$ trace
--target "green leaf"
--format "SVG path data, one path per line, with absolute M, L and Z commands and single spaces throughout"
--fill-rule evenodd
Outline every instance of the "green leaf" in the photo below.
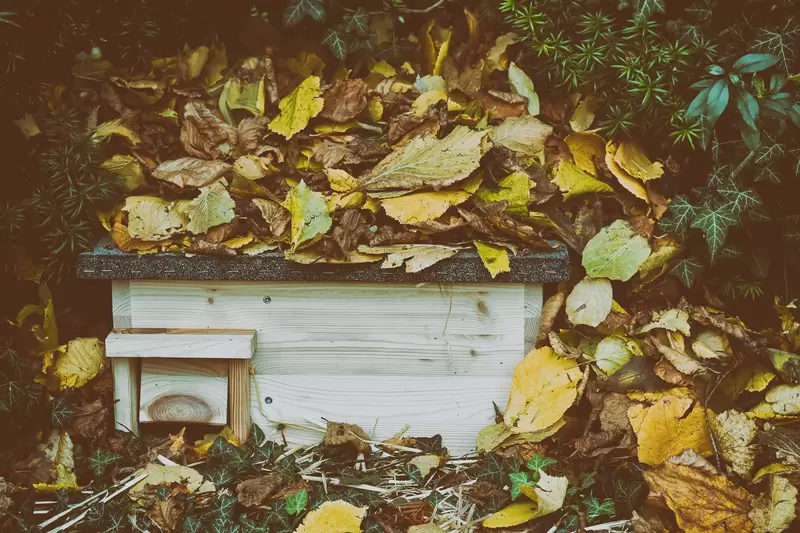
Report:
M 689 201 L 684 195 L 677 195 L 669 205 L 668 210 L 659 222 L 659 227 L 665 232 L 683 236 L 688 228 L 689 228 L 697 213 L 697 208 L 689 202 Z
M 777 55 L 760 53 L 754 53 L 743 56 L 736 61 L 733 66 L 734 70 L 740 73 L 753 73 L 761 71 L 771 67 L 778 63 L 780 59 Z
M 603 516 L 613 517 L 616 512 L 614 500 L 607 498 L 601 502 L 595 496 L 590 496 L 583 501 L 586 509 L 586 518 L 591 522 Z
M 348 51 L 348 47 L 344 38 L 344 34 L 335 29 L 328 29 L 324 35 L 322 40 L 322 44 L 327 45 L 330 49 L 334 56 L 341 60 L 346 58 Z
M 732 215 L 737 218 L 746 211 L 758 207 L 762 205 L 762 201 L 754 189 L 746 189 L 742 190 L 732 181 L 727 184 L 719 187 L 716 191 L 727 201 L 727 205 L 730 210 Z
M 540 108 L 539 97 L 535 91 L 533 81 L 512 61 L 508 68 L 508 76 L 512 91 L 516 94 L 527 99 L 527 108 L 528 112 L 531 116 L 535 116 L 539 115 Z
M 724 204 L 717 206 L 707 203 L 699 209 L 691 227 L 699 229 L 702 231 L 705 237 L 710 257 L 712 263 L 723 246 L 730 227 L 737 225 L 738 221 L 736 216 L 732 212 L 729 204 Z
M 287 513 L 291 515 L 298 515 L 306 508 L 308 501 L 308 492 L 304 489 L 299 490 L 299 491 L 286 495 L 285 500 Z
M 182 533 L 201 533 L 203 524 L 201 519 L 196 516 L 190 516 L 185 518 L 182 529 Z
M 747 91 L 743 90 L 739 90 L 737 93 L 737 106 L 743 120 L 748 126 L 754 130 L 759 130 L 756 124 L 759 114 L 759 106 L 755 97 Z
M 690 104 L 684 116 L 689 119 L 702 117 L 706 112 L 706 108 L 708 100 L 708 96 L 711 90 L 712 85 L 703 89 L 693 100 Z
M 294 252 L 302 244 L 314 238 L 327 232 L 332 227 L 332 220 L 328 209 L 328 205 L 324 196 L 308 188 L 302 179 L 299 184 L 291 189 L 287 195 L 285 206 L 291 214 L 291 251 Z
M 361 188 L 366 191 L 379 191 L 391 189 L 413 190 L 428 186 L 438 190 L 466 178 L 479 166 L 482 155 L 481 144 L 484 132 L 475 131 L 463 126 L 457 126 L 448 136 L 440 140 L 433 136 L 427 134 L 416 137 L 399 149 L 394 151 L 385 158 L 360 180 Z
M 622 220 L 618 220 L 604 228 L 588 242 L 584 249 L 582 263 L 589 277 L 604 277 L 614 280 L 628 281 L 637 272 L 640 265 L 649 257 L 651 250 L 646 238 L 636 233 L 629 222 Z
M 324 20 L 325 16 L 324 0 L 289 0 L 284 10 L 283 18 L 284 26 L 288 27 L 296 25 L 307 16 L 311 17 L 313 20 L 320 21 Z
M 218 436 L 209 448 L 208 453 L 209 457 L 216 458 L 220 460 L 223 465 L 237 472 L 241 471 L 250 466 L 247 455 L 244 450 L 232 444 L 222 437 Z
M 527 464 L 527 468 L 532 471 L 542 471 L 550 466 L 557 464 L 557 460 L 555 459 L 535 454 L 533 458 L 531 458 Z
M 369 14 L 360 6 L 355 13 L 344 15 L 344 31 L 348 33 L 355 31 L 359 36 L 366 36 L 369 32 Z
M 186 210 L 189 220 L 187 227 L 190 232 L 194 234 L 204 233 L 213 227 L 230 222 L 235 218 L 234 211 L 235 203 L 221 180 L 206 187 L 201 187 L 199 195 L 190 202 Z
M 64 427 L 74 415 L 74 411 L 68 397 L 63 395 L 52 400 L 51 404 L 51 419 L 54 426 L 59 428 Z
M 724 80 L 718 80 L 710 90 L 706 107 L 706 112 L 705 119 L 709 128 L 713 128 L 716 123 L 728 105 L 729 99 L 729 84 Z
M 88 459 L 89 469 L 98 477 L 104 476 L 109 468 L 118 462 L 122 459 L 122 455 L 111 452 L 103 448 L 96 448 Z
M 742 139 L 747 147 L 752 150 L 756 150 L 760 146 L 761 140 L 761 135 L 759 130 L 752 128 L 744 122 L 740 122 L 740 132 Z
M 567 298 L 565 308 L 569 321 L 574 325 L 587 325 L 591 327 L 596 327 L 606 319 L 612 308 L 613 295 L 611 282 L 604 278 L 591 278 L 587 277 L 577 283 Z
M 627 364 L 632 359 L 638 356 L 642 356 L 642 348 L 636 340 L 622 336 L 610 336 L 605 338 L 598 344 L 594 354 L 594 361 L 597 367 L 607 376 L 612 376 Z
M 534 485 L 529 481 L 527 472 L 513 472 L 509 474 L 509 479 L 511 483 L 510 493 L 513 500 L 521 495 L 520 485 L 530 486 Z

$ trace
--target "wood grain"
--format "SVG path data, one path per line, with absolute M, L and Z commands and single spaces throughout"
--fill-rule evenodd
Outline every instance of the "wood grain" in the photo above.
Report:
M 112 280 L 112 312 L 113 326 L 116 328 L 127 328 L 131 327 L 131 309 L 130 282 L 126 280 Z
M 257 374 L 275 375 L 312 374 L 350 376 L 384 374 L 415 376 L 446 376 L 459 375 L 510 376 L 514 366 L 524 354 L 524 292 L 522 284 L 449 285 L 427 284 L 419 286 L 398 284 L 163 281 L 135 280 L 130 282 L 132 328 L 242 328 L 258 330 L 256 352 L 251 364 Z
M 195 358 L 218 359 L 250 359 L 255 351 L 255 331 L 216 331 L 190 330 L 174 331 L 166 330 L 162 333 L 134 333 L 122 331 L 109 334 L 105 342 L 107 357 L 152 358 Z
M 142 360 L 139 418 L 139 422 L 167 422 L 198 423 L 224 426 L 227 422 L 228 392 L 228 361 L 197 359 L 192 360 L 176 359 L 152 359 L 146 358 Z
M 423 377 L 411 379 L 404 376 L 355 376 L 347 378 L 338 376 L 271 376 L 257 375 L 255 379 L 259 396 L 251 394 L 253 419 L 271 439 L 281 439 L 275 428 L 275 422 L 290 422 L 307 426 L 325 427 L 325 420 L 358 424 L 377 441 L 389 438 L 409 423 L 410 428 L 406 435 L 419 436 L 443 435 L 445 445 L 452 454 L 462 455 L 474 449 L 476 436 L 481 428 L 493 423 L 494 413 L 492 401 L 504 408 L 507 401 L 510 378 L 494 377 Z M 325 433 L 290 427 L 284 432 L 289 442 L 306 444 L 320 442 Z
M 249 360 L 230 360 L 228 372 L 229 388 L 229 398 L 228 407 L 229 419 L 228 424 L 231 429 L 240 442 L 244 442 L 248 436 L 251 424 L 250 405 L 250 383 Z
M 525 284 L 524 289 L 524 344 L 523 357 L 534 347 L 538 333 L 540 324 L 543 302 L 543 289 L 541 284 Z
M 117 430 L 138 434 L 139 386 L 140 380 L 139 367 L 139 360 L 135 359 L 117 358 L 111 360 L 112 375 L 114 384 L 114 408 L 115 426 Z

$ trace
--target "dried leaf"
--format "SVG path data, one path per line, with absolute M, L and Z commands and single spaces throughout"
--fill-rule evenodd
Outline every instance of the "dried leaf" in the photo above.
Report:
M 59 388 L 63 390 L 69 388 L 78 388 L 83 386 L 99 374 L 105 364 L 105 354 L 103 342 L 96 338 L 87 338 L 79 337 L 58 348 L 60 354 L 55 361 L 55 373 L 59 379 Z
M 327 232 L 332 227 L 332 222 L 324 196 L 308 188 L 304 181 L 302 181 L 290 190 L 287 196 L 285 204 L 291 215 L 291 252 L 295 251 L 299 246 Z
M 26 140 L 42 133 L 34 117 L 30 113 L 26 113 L 23 117 L 12 122 L 19 128 Z
M 613 192 L 613 188 L 610 185 L 595 178 L 574 164 L 562 159 L 554 169 L 554 175 L 552 182 L 557 185 L 564 197 L 564 201 L 568 201 L 570 198 L 581 195 L 591 193 Z
M 750 494 L 745 490 L 737 487 L 722 476 L 709 476 L 691 467 L 667 463 L 653 470 L 643 472 L 644 476 L 651 490 L 658 493 L 665 499 L 667 504 L 675 513 L 678 524 L 686 533 L 750 533 L 754 531 L 753 525 L 747 514 L 750 509 Z
M 204 233 L 214 226 L 227 223 L 233 220 L 235 203 L 226 189 L 224 184 L 221 180 L 213 183 L 209 186 L 200 188 L 199 194 L 188 204 L 186 211 L 189 221 L 187 228 L 191 233 L 196 234 Z
M 582 371 L 574 361 L 557 356 L 550 347 L 543 347 L 530 352 L 522 362 L 517 365 L 514 372 L 507 409 L 504 418 L 505 423 L 516 433 L 533 432 L 548 428 L 559 420 L 577 397 L 577 387 L 582 377 Z
M 354 118 L 366 108 L 367 104 L 367 100 L 366 96 L 369 90 L 367 84 L 356 78 L 355 80 L 341 80 L 337 81 L 329 88 L 323 94 L 324 105 L 319 116 L 338 123 L 344 123 Z
M 594 133 L 573 133 L 564 138 L 564 142 L 569 148 L 577 167 L 587 173 L 594 177 L 598 177 L 597 161 L 603 161 L 606 151 L 606 144 L 602 137 Z
M 642 350 L 639 344 L 633 339 L 621 336 L 610 336 L 605 338 L 598 344 L 593 357 L 596 366 L 602 370 L 605 375 L 609 376 L 613 375 L 627 364 L 634 357 L 642 356 Z
M 618 147 L 611 142 L 606 145 L 606 150 L 605 161 L 608 169 L 617 179 L 620 184 L 629 192 L 638 198 L 649 203 L 649 198 L 647 191 L 642 182 L 632 176 L 621 167 L 615 160 L 616 154 Z
M 710 426 L 720 454 L 724 460 L 730 464 L 733 471 L 744 478 L 749 478 L 753 468 L 757 449 L 753 443 L 758 429 L 755 423 L 744 414 L 735 410 L 729 410 L 710 418 Z
M 769 486 L 769 491 L 754 500 L 749 516 L 754 526 L 754 533 L 781 533 L 787 530 L 797 517 L 796 508 L 798 500 L 798 489 L 788 480 L 779 476 L 771 476 Z
M 182 188 L 198 188 L 208 185 L 221 177 L 231 169 L 231 165 L 222 161 L 212 161 L 190 157 L 186 157 L 163 162 L 151 173 L 154 178 L 174 184 Z
M 539 97 L 535 91 L 533 81 L 513 62 L 511 62 L 508 69 L 508 75 L 511 88 L 514 93 L 524 97 L 527 101 L 527 109 L 530 116 L 537 116 L 539 113 Z
M 112 174 L 121 177 L 124 183 L 124 188 L 128 193 L 145 184 L 144 172 L 141 163 L 132 156 L 128 155 L 117 154 L 103 162 L 100 166 Z
M 629 223 L 623 220 L 618 220 L 603 229 L 584 247 L 582 262 L 587 274 L 592 277 L 606 277 L 612 280 L 628 281 L 637 272 L 639 267 L 649 256 L 651 251 L 647 239 L 637 234 Z
M 490 528 L 512 527 L 555 512 L 563 507 L 568 487 L 568 479 L 565 477 L 551 476 L 544 472 L 540 472 L 540 478 L 535 487 L 521 486 L 522 492 L 533 501 L 514 503 L 483 520 L 483 527 Z
M 640 148 L 635 143 L 628 141 L 623 141 L 618 147 L 614 155 L 614 160 L 619 166 L 623 170 L 630 176 L 643 182 L 659 178 L 663 175 L 663 164 L 656 162 L 651 162 Z
M 553 133 L 553 127 L 532 116 L 506 118 L 502 123 L 489 131 L 489 138 L 494 142 L 523 155 L 534 155 L 544 149 L 546 139 Z
M 316 76 L 309 76 L 296 88 L 279 102 L 280 114 L 271 121 L 268 126 L 270 130 L 283 136 L 288 140 L 308 125 L 309 120 L 321 112 L 324 106 L 324 100 L 318 96 L 321 94 L 320 85 L 320 78 Z
M 689 316 L 686 311 L 679 309 L 668 309 L 662 312 L 654 313 L 653 322 L 643 326 L 637 330 L 636 334 L 640 334 L 657 329 L 663 329 L 668 331 L 679 332 L 686 336 L 690 335 L 690 326 L 688 320 Z
M 526 172 L 517 171 L 510 174 L 497 182 L 498 190 L 493 190 L 484 184 L 474 193 L 474 197 L 485 203 L 500 202 L 502 201 L 507 203 L 506 213 L 524 216 L 528 214 L 528 206 L 531 201 L 531 190 L 535 185 Z
M 405 261 L 405 272 L 410 273 L 416 273 L 456 254 L 462 248 L 438 245 L 390 245 L 388 246 L 359 246 L 358 251 L 369 255 L 388 254 L 380 268 L 396 268 L 402 266 Z
M 511 271 L 509 260 L 508 250 L 505 247 L 477 241 L 473 241 L 484 265 L 491 275 L 493 279 L 500 273 Z
M 433 220 L 444 214 L 450 207 L 461 204 L 471 197 L 471 192 L 460 190 L 443 190 L 438 191 L 413 193 L 395 198 L 381 199 L 381 205 L 387 215 L 403 224 L 414 224 Z
M 361 531 L 361 523 L 367 513 L 368 507 L 357 507 L 344 501 L 337 500 L 324 502 L 316 509 L 308 513 L 300 526 L 296 529 L 294 533 L 356 533 Z
M 611 311 L 613 296 L 612 286 L 609 280 L 605 278 L 591 278 L 587 277 L 576 284 L 566 301 L 566 313 L 572 325 L 585 325 L 596 327 L 602 323 Z

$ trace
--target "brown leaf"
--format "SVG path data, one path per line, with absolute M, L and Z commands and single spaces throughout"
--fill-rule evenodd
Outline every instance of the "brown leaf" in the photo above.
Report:
M 695 381 L 692 378 L 682 373 L 676 369 L 674 365 L 667 360 L 662 358 L 655 364 L 653 369 L 656 376 L 668 383 L 673 385 L 691 387 Z
M 666 463 L 643 474 L 652 492 L 658 493 L 665 500 L 668 507 L 674 511 L 679 526 L 688 533 L 752 533 L 753 525 L 748 516 L 751 498 L 747 491 L 738 487 L 722 476 L 710 476 L 694 468 L 670 463 Z
M 332 237 L 343 253 L 354 251 L 362 238 L 371 235 L 367 225 L 359 211 L 355 209 L 349 209 L 344 211 L 338 225 L 333 228 Z
M 31 485 L 35 483 L 49 483 L 56 479 L 56 470 L 52 461 L 48 459 L 41 450 L 36 450 L 29 455 L 26 459 L 17 461 L 12 464 L 9 474 L 9 479 L 13 482 L 19 485 Z
M 137 239 L 130 237 L 127 226 L 117 221 L 112 228 L 111 236 L 114 243 L 120 250 L 125 252 L 144 251 L 153 249 L 159 243 Z
M 343 123 L 354 118 L 366 108 L 367 104 L 367 100 L 366 96 L 369 90 L 367 84 L 363 81 L 359 79 L 353 79 L 351 80 L 338 80 L 329 88 L 323 94 L 324 106 L 320 114 L 321 117 L 328 119 L 334 122 Z
M 249 507 L 256 507 L 263 504 L 265 500 L 274 494 L 283 483 L 282 475 L 273 473 L 265 475 L 260 477 L 249 479 L 238 484 L 236 489 L 238 501 L 243 505 Z
M 519 117 L 526 114 L 527 104 L 523 98 L 520 102 L 511 103 L 487 91 L 480 91 L 473 96 L 487 111 L 490 111 L 493 118 L 500 118 L 502 119 L 514 117 Z
M 183 499 L 179 493 L 174 492 L 163 500 L 159 499 L 154 500 L 149 510 L 148 515 L 159 528 L 165 532 L 172 532 L 177 531 L 179 523 L 183 515 Z
M 379 226 L 377 230 L 370 239 L 370 246 L 379 246 L 393 244 L 411 244 L 419 242 L 420 238 L 419 234 L 413 231 L 403 230 L 399 230 L 391 226 Z
M 357 454 L 369 454 L 370 450 L 370 445 L 362 440 L 370 440 L 369 435 L 361 428 L 357 425 L 353 424 L 333 422 L 328 422 L 327 426 L 327 430 L 324 441 L 325 446 L 347 448 L 353 451 Z
M 182 188 L 190 187 L 197 188 L 207 185 L 219 178 L 231 169 L 231 164 L 221 161 L 210 161 L 189 157 L 184 157 L 178 159 L 162 162 L 152 173 L 154 178 L 171 183 Z
M 239 123 L 237 129 L 238 140 L 237 145 L 241 152 L 254 152 L 258 147 L 260 142 L 265 135 L 269 119 L 260 116 L 256 117 L 248 116 Z
M 573 228 L 580 242 L 581 249 L 604 227 L 604 213 L 601 199 L 597 195 L 583 201 L 576 214 Z
M 355 156 L 348 147 L 337 142 L 326 140 L 314 146 L 313 151 L 313 158 L 317 161 L 322 164 L 325 169 L 334 167 L 340 163 L 347 165 L 350 164 L 355 164 L 359 162 L 359 158 Z
M 440 101 L 430 105 L 422 116 L 418 116 L 412 111 L 393 116 L 389 122 L 389 130 L 388 135 L 389 143 L 393 145 L 398 144 L 402 144 L 407 141 L 424 133 L 429 133 L 434 134 L 438 133 L 439 129 L 447 125 L 447 105 L 445 101 Z
M 238 224 L 235 222 L 226 223 L 215 226 L 209 229 L 206 233 L 204 237 L 206 241 L 217 244 L 227 240 L 236 235 L 238 228 Z
M 238 133 L 236 128 L 226 123 L 222 118 L 218 116 L 203 103 L 198 101 L 188 101 L 185 106 L 180 138 L 184 148 L 189 155 L 203 159 L 221 159 L 227 157 L 238 141 Z
M 288 210 L 278 203 L 267 199 L 255 198 L 251 201 L 259 210 L 263 218 L 268 225 L 274 236 L 280 236 L 285 232 L 291 220 L 291 214 Z
M 565 303 L 567 292 L 567 287 L 563 284 L 559 284 L 557 292 L 548 298 L 544 304 L 542 309 L 538 333 L 535 343 L 535 347 L 539 347 L 547 338 L 553 327 L 554 323 Z
M 407 224 L 408 227 L 417 229 L 426 234 L 434 234 L 460 230 L 466 227 L 467 223 L 461 217 L 455 216 L 450 216 L 434 220 L 413 224 Z
M 194 241 L 187 247 L 187 251 L 191 253 L 201 253 L 221 256 L 226 257 L 231 257 L 236 256 L 236 251 L 222 244 L 209 242 L 204 240 L 199 239 Z
M 672 533 L 677 530 L 665 519 L 663 519 L 654 512 L 647 513 L 648 509 L 646 508 L 642 514 L 637 513 L 637 511 L 634 511 L 632 517 L 632 525 L 634 533 Z
M 99 398 L 92 402 L 79 404 L 74 407 L 74 414 L 72 420 L 72 428 L 74 432 L 87 439 L 96 439 L 103 435 L 106 424 L 110 415 L 108 408 L 103 406 L 101 399 Z
M 575 448 L 582 456 L 593 457 L 605 453 L 615 448 L 631 451 L 635 447 L 636 441 L 634 432 L 627 415 L 628 409 L 633 403 L 626 395 L 612 392 L 604 394 L 594 391 L 589 387 L 586 392 L 592 406 L 592 414 L 586 428 L 591 426 L 591 418 L 596 417 L 600 424 L 600 432 L 587 432 L 581 437 L 575 440 Z

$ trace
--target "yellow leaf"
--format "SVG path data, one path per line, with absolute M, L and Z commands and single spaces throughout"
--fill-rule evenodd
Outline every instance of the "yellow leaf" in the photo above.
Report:
M 381 266 L 382 269 L 397 268 L 405 264 L 405 272 L 410 273 L 416 273 L 456 254 L 456 253 L 464 247 L 437 245 L 415 244 L 399 245 L 374 246 L 359 246 L 358 251 L 363 254 L 374 255 L 387 254 L 385 259 Z
M 787 530 L 797 517 L 796 510 L 798 499 L 798 489 L 788 480 L 779 476 L 771 476 L 769 486 L 769 491 L 754 500 L 749 516 L 754 525 L 754 533 L 781 533 Z
M 258 157 L 251 154 L 241 156 L 234 162 L 233 169 L 236 174 L 251 181 L 260 179 L 267 175 L 268 171 L 267 165 Z
M 323 99 L 319 97 L 321 93 L 320 86 L 320 78 L 316 76 L 309 76 L 293 91 L 279 102 L 280 114 L 269 123 L 270 130 L 284 136 L 287 140 L 307 126 L 310 119 L 317 115 L 322 109 L 324 105 Z
M 316 509 L 308 513 L 300 526 L 296 529 L 295 533 L 359 533 L 361 529 L 361 523 L 369 507 L 357 507 L 345 501 L 325 501 Z
M 721 457 L 730 464 L 733 471 L 744 478 L 748 478 L 753 468 L 757 449 L 753 443 L 758 429 L 755 423 L 744 414 L 735 410 L 728 410 L 716 416 L 710 417 L 710 425 Z
M 452 34 L 451 30 L 437 25 L 435 19 L 429 19 L 423 27 L 420 37 L 422 51 L 426 69 L 429 74 L 440 75 L 444 60 L 448 53 Z
M 800 415 L 800 385 L 781 384 L 774 386 L 766 393 L 765 400 L 748 412 L 750 416 L 757 418 L 770 419 L 785 416 L 793 416 Z
M 430 472 L 432 470 L 439 467 L 441 463 L 441 457 L 433 454 L 426 454 L 417 456 L 411 459 L 408 464 L 416 466 L 419 470 L 422 477 L 426 477 Z
M 504 528 L 511 527 L 522 524 L 531 520 L 537 516 L 537 503 L 530 501 L 525 501 L 511 504 L 483 520 L 483 526 L 487 528 Z
M 454 190 L 435 191 L 414 193 L 394 198 L 382 199 L 381 204 L 386 214 L 403 224 L 414 224 L 434 220 L 443 214 L 452 206 L 461 204 L 471 197 L 470 192 Z
M 191 80 L 199 76 L 202 72 L 205 66 L 209 56 L 209 48 L 204 45 L 192 50 L 188 55 L 187 60 L 187 79 Z
M 373 122 L 377 122 L 381 120 L 383 115 L 384 109 L 382 102 L 379 98 L 374 98 L 370 100 L 369 99 L 368 108 L 371 118 Z
M 641 149 L 635 143 L 628 141 L 623 141 L 619 146 L 614 156 L 614 161 L 626 172 L 634 178 L 645 182 L 659 178 L 664 174 L 662 163 L 654 162 L 650 161 Z
M 497 191 L 483 184 L 475 193 L 475 197 L 486 203 L 504 201 L 508 203 L 507 212 L 511 214 L 522 215 L 528 215 L 528 205 L 530 202 L 530 191 L 535 185 L 525 172 L 518 171 L 510 174 L 497 182 Z
M 624 170 L 615 160 L 618 147 L 611 142 L 606 145 L 606 151 L 605 160 L 610 172 L 615 176 L 620 184 L 633 195 L 642 200 L 649 203 L 649 197 L 643 184 Z
M 367 198 L 364 192 L 356 191 L 345 193 L 336 193 L 327 198 L 328 211 L 333 212 L 339 209 L 358 209 L 364 206 L 365 202 Z
M 497 37 L 495 43 L 489 51 L 486 57 L 489 70 L 506 70 L 508 64 L 505 55 L 507 47 L 519 41 L 519 37 L 515 34 L 510 32 Z
M 533 432 L 513 433 L 509 438 L 502 443 L 503 448 L 518 444 L 535 443 L 541 442 L 556 433 L 566 424 L 566 421 L 563 417 L 548 428 Z
M 759 481 L 759 480 L 765 476 L 782 473 L 794 471 L 796 467 L 780 463 L 773 463 L 763 467 L 757 471 L 752 480 L 753 485 Z
M 344 170 L 338 169 L 326 169 L 325 173 L 328 179 L 331 190 L 339 192 L 349 192 L 355 190 L 358 186 L 358 180 Z
M 574 132 L 583 133 L 590 128 L 594 120 L 596 112 L 600 104 L 600 100 L 592 96 L 588 96 L 579 103 L 572 115 L 569 121 L 570 126 Z
M 605 156 L 605 142 L 602 137 L 594 133 L 572 133 L 564 139 L 572 154 L 577 167 L 595 177 L 598 175 L 595 160 L 603 160 Z
M 203 456 L 207 455 L 209 449 L 218 436 L 235 446 L 239 446 L 241 444 L 233 432 L 231 428 L 226 426 L 219 433 L 205 434 L 203 439 L 194 442 L 194 450 L 200 455 Z
M 163 484 L 170 485 L 175 482 L 186 487 L 190 493 L 206 493 L 215 491 L 214 484 L 208 480 L 204 480 L 202 475 L 196 470 L 188 466 L 176 465 L 167 466 L 154 463 L 144 466 L 144 472 L 147 476 L 129 489 L 132 496 L 138 496 L 145 492 L 149 487 L 156 487 Z
M 33 116 L 29 113 L 26 113 L 23 117 L 12 122 L 17 125 L 20 130 L 25 138 L 28 139 L 37 135 L 41 134 L 41 131 Z
M 650 406 L 638 404 L 631 406 L 628 410 L 628 416 L 638 440 L 638 457 L 641 462 L 652 465 L 664 463 L 668 458 L 677 455 L 688 449 L 693 449 L 698 455 L 706 455 L 712 453 L 713 449 L 706 421 L 706 415 L 702 406 L 690 399 L 666 395 Z
M 24 306 L 18 313 L 16 319 L 16 325 L 19 327 L 25 327 L 29 328 L 36 342 L 36 348 L 39 353 L 50 351 L 58 348 L 58 331 L 52 298 L 47 295 L 47 299 L 40 304 L 29 304 Z M 25 324 L 32 315 L 40 315 L 42 320 L 29 324 Z M 46 285 L 43 286 L 46 292 Z
M 42 443 L 37 446 L 38 450 L 43 454 L 45 458 L 51 462 L 55 468 L 56 474 L 56 479 L 51 483 L 39 483 L 33 485 L 35 489 L 41 491 L 53 491 L 63 489 L 73 491 L 78 489 L 76 475 L 74 472 L 74 445 L 69 435 L 66 431 L 53 429 Z
M 423 92 L 419 97 L 418 96 L 412 104 L 412 110 L 416 116 L 420 117 L 424 116 L 430 106 L 440 101 L 447 101 L 448 96 L 445 92 L 434 90 Z
M 548 346 L 531 351 L 515 369 L 512 381 L 508 405 L 504 418 L 505 423 L 515 432 L 533 432 L 548 428 L 560 419 L 564 413 L 573 403 L 577 397 L 577 386 L 583 375 L 575 361 L 560 357 Z
M 535 487 L 524 486 L 520 487 L 524 494 L 533 501 L 514 503 L 483 520 L 483 527 L 490 528 L 512 527 L 549 514 L 559 510 L 563 505 L 568 485 L 567 477 L 557 477 L 541 472 L 540 478 Z
M 291 214 L 291 251 L 295 252 L 298 246 L 325 233 L 331 228 L 332 220 L 329 214 L 325 197 L 321 194 L 309 189 L 302 180 L 298 185 L 292 188 L 287 195 L 285 206 Z
M 754 533 L 753 525 L 747 514 L 750 508 L 751 495 L 745 490 L 736 486 L 726 478 L 716 475 L 708 475 L 695 468 L 671 463 L 666 463 L 655 469 L 643 472 L 645 479 L 653 492 L 660 494 L 666 501 L 667 505 L 674 513 L 681 530 L 687 533 Z
M 325 134 L 343 133 L 353 129 L 357 129 L 361 127 L 360 123 L 354 119 L 343 123 L 327 123 L 319 124 L 314 126 L 314 133 Z
M 554 171 L 554 176 L 551 181 L 558 186 L 566 201 L 575 196 L 591 193 L 613 192 L 613 188 L 608 184 L 595 178 L 574 164 L 566 160 L 561 160 Z
M 60 353 L 55 364 L 55 373 L 58 377 L 60 390 L 81 387 L 99 374 L 105 363 L 104 343 L 96 338 L 84 338 L 80 337 L 71 341 L 65 346 L 59 348 Z
M 640 265 L 638 270 L 641 278 L 647 278 L 651 273 L 664 272 L 668 264 L 681 250 L 681 246 L 679 242 L 670 236 L 665 236 L 652 240 L 652 254 Z
M 385 60 L 382 60 L 377 62 L 370 68 L 370 72 L 379 74 L 387 78 L 394 76 L 398 73 L 395 68 Z
M 208 61 L 205 66 L 204 84 L 208 89 L 223 79 L 222 73 L 228 66 L 227 51 L 224 43 L 220 42 L 214 44 L 209 51 Z
M 139 144 L 141 140 L 137 133 L 127 127 L 122 125 L 122 118 L 106 122 L 97 127 L 92 137 L 93 140 L 103 140 L 113 135 L 118 135 L 125 138 L 134 146 Z
M 477 241 L 473 241 L 484 265 L 494 279 L 497 274 L 511 271 L 508 251 L 505 247 Z
M 301 52 L 294 58 L 290 58 L 287 62 L 288 69 L 304 78 L 314 75 L 315 76 L 322 76 L 325 67 L 325 63 L 320 57 L 313 53 L 307 52 Z
M 493 450 L 499 446 L 510 437 L 514 434 L 505 424 L 500 423 L 498 424 L 493 424 L 485 427 L 480 430 L 476 439 L 476 447 L 479 452 L 487 453 Z
M 124 187 L 127 192 L 133 191 L 146 183 L 143 169 L 141 164 L 134 156 L 120 154 L 116 154 L 102 163 L 100 167 L 113 174 L 122 177 L 124 181 Z
M 493 141 L 523 155 L 532 156 L 544 149 L 546 140 L 553 133 L 553 127 L 532 116 L 524 116 L 507 118 L 500 124 L 490 130 L 489 137 Z
M 221 243 L 229 248 L 235 249 L 239 249 L 251 243 L 254 239 L 254 234 L 250 233 L 247 235 L 234 237 L 230 239 L 226 240 Z

